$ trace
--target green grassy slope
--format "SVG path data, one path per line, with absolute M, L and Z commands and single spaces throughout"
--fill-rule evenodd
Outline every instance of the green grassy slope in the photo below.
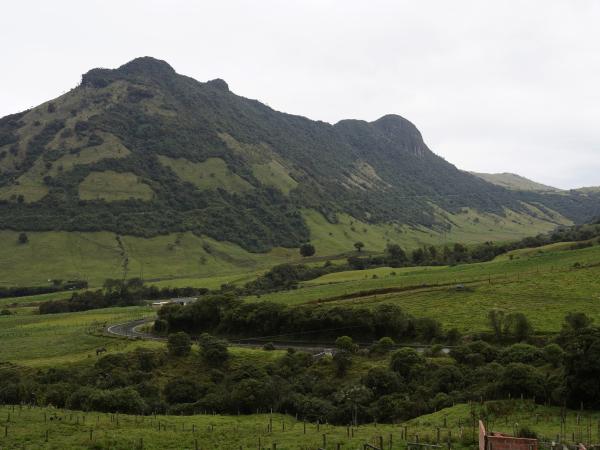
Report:
M 529 428 L 544 440 L 554 440 L 560 433 L 560 408 L 540 406 L 528 401 L 487 402 L 482 405 L 461 404 L 399 424 L 369 424 L 351 428 L 303 422 L 282 414 L 257 414 L 246 416 L 200 415 L 190 416 L 149 416 L 113 415 L 101 413 L 87 413 L 49 408 L 24 408 L 5 406 L 0 408 L 3 419 L 10 416 L 10 421 L 6 421 L 7 434 L 1 441 L 10 448 L 20 448 L 25 445 L 48 449 L 183 449 L 202 448 L 206 449 L 273 448 L 275 443 L 279 450 L 328 448 L 333 449 L 339 443 L 343 449 L 362 449 L 365 443 L 378 446 L 383 440 L 384 448 L 392 450 L 406 449 L 407 442 L 439 443 L 445 446 L 450 439 L 452 448 L 472 448 L 477 438 L 476 419 L 482 418 L 490 430 L 513 434 L 515 425 Z M 586 423 L 595 424 L 600 417 L 600 413 L 588 411 L 580 412 L 567 410 L 565 432 L 560 442 L 597 442 L 597 430 L 592 426 L 591 438 L 587 435 Z M 577 416 L 583 417 L 582 425 L 577 424 Z M 271 423 L 273 432 L 266 431 Z
M 331 274 L 306 282 L 298 290 L 263 295 L 260 300 L 268 300 L 293 305 L 324 303 L 331 307 L 338 305 L 369 307 L 383 302 L 396 304 L 417 317 L 432 317 L 438 320 L 447 328 L 455 327 L 465 332 L 487 330 L 487 313 L 494 308 L 523 312 L 528 316 L 538 331 L 547 332 L 558 331 L 565 315 L 572 311 L 582 311 L 600 321 L 600 246 L 576 250 L 557 250 L 554 245 L 528 253 L 518 250 L 512 260 L 507 255 L 490 262 L 449 267 L 385 268 Z M 455 284 L 465 284 L 469 289 L 462 291 L 455 290 Z M 376 292 L 386 288 L 392 292 Z M 250 297 L 250 301 L 256 301 L 257 297 Z
M 389 242 L 397 243 L 406 248 L 410 249 L 425 245 L 438 245 L 446 243 L 460 242 L 466 244 L 482 242 L 487 240 L 496 241 L 516 240 L 528 236 L 551 231 L 559 224 L 570 225 L 569 221 L 559 215 L 549 216 L 539 213 L 537 218 L 507 210 L 504 217 L 492 214 L 484 214 L 465 207 L 460 213 L 450 214 L 438 209 L 437 213 L 440 220 L 445 220 L 452 224 L 448 230 L 434 230 L 422 227 L 413 227 L 390 224 L 369 224 L 344 214 L 339 214 L 337 223 L 333 224 L 329 222 L 318 212 L 306 209 L 303 214 L 310 230 L 311 240 L 315 246 L 318 255 L 329 255 L 353 250 L 353 244 L 358 241 L 364 242 L 366 250 L 382 251 Z
M 217 287 L 226 282 L 247 281 L 259 271 L 280 263 L 301 260 L 297 249 L 276 248 L 266 253 L 251 253 L 234 244 L 216 241 L 207 237 L 199 237 L 190 233 L 176 233 L 149 238 L 121 236 L 119 241 L 113 232 L 28 232 L 29 244 L 17 245 L 18 232 L 0 230 L 0 247 L 7 250 L 0 253 L 0 286 L 47 284 L 47 279 L 87 279 L 92 286 L 98 286 L 107 278 L 143 276 L 146 280 L 159 282 L 163 286 L 184 286 Z M 446 233 L 419 228 L 391 225 L 376 225 L 364 223 L 346 215 L 340 215 L 338 223 L 330 224 L 320 213 L 306 209 L 303 213 L 319 258 L 337 255 L 354 251 L 354 242 L 363 241 L 366 251 L 382 251 L 389 242 L 398 243 L 409 249 L 428 244 L 438 245 L 453 242 L 473 243 L 488 239 L 499 240 L 517 239 L 535 233 L 547 232 L 556 225 L 549 221 L 509 212 L 505 218 L 477 213 L 470 210 L 449 217 L 455 225 Z M 100 191 L 93 191 L 96 196 Z
M 149 239 L 127 236 L 120 237 L 108 232 L 89 233 L 71 232 L 28 232 L 29 242 L 23 245 L 17 243 L 18 233 L 11 231 L 0 231 L 0 246 L 3 250 L 0 254 L 0 286 L 31 285 L 47 285 L 49 279 L 87 279 L 91 286 L 100 286 L 105 279 L 142 276 L 148 281 L 163 280 L 162 285 L 178 286 L 189 285 L 216 287 L 223 283 L 247 276 L 278 263 L 299 258 L 296 250 L 276 249 L 264 254 L 250 253 L 233 244 L 215 241 L 209 238 L 195 236 L 190 233 L 161 236 Z
M 105 171 L 103 172 L 92 172 L 80 183 L 78 188 L 79 196 L 82 200 L 104 200 L 108 202 L 131 199 L 150 200 L 154 196 L 151 188 L 132 173 L 119 173 L 112 171 Z
M 95 357 L 95 348 L 105 347 L 110 351 L 128 351 L 140 345 L 154 347 L 164 344 L 148 341 L 129 341 L 98 335 L 105 324 L 115 324 L 154 315 L 156 313 L 149 307 L 125 307 L 123 308 L 111 308 L 75 313 L 48 315 L 39 315 L 36 308 L 21 308 L 11 309 L 15 313 L 10 316 L 0 316 L 0 361 L 8 361 L 21 365 L 37 367 L 53 366 L 81 361 L 88 361 Z
M 561 191 L 559 189 L 536 182 L 516 174 L 510 173 L 498 173 L 492 174 L 471 172 L 472 174 L 489 182 L 509 189 L 531 191 Z

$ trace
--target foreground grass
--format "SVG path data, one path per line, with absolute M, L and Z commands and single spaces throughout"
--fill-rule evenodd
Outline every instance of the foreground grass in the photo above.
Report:
M 290 416 L 279 414 L 258 414 L 233 416 L 211 415 L 179 416 L 145 416 L 117 415 L 91 412 L 87 413 L 49 408 L 2 406 L 0 410 L 1 421 L 4 428 L 0 443 L 8 448 L 79 449 L 237 449 L 310 449 L 325 448 L 362 449 L 365 443 L 394 450 L 406 448 L 407 442 L 438 443 L 446 448 L 449 440 L 451 448 L 472 448 L 477 438 L 477 420 L 482 419 L 489 430 L 514 433 L 517 426 L 530 428 L 543 440 L 557 439 L 563 443 L 584 442 L 596 442 L 600 437 L 596 431 L 588 433 L 587 423 L 596 423 L 600 416 L 599 412 L 585 411 L 581 412 L 567 411 L 565 432 L 560 436 L 560 408 L 539 406 L 529 401 L 514 400 L 479 404 L 461 404 L 402 423 L 394 424 L 369 424 L 356 427 L 334 426 L 326 424 L 307 423 Z
M 0 317 L 0 361 L 9 361 L 21 365 L 37 367 L 52 366 L 95 358 L 95 348 L 106 347 L 108 351 L 127 351 L 139 346 L 158 346 L 163 344 L 149 341 L 129 341 L 103 336 L 98 334 L 106 324 L 114 324 L 155 315 L 150 307 L 136 307 L 111 308 L 74 313 L 43 315 L 37 314 L 37 308 L 17 308 L 14 315 Z

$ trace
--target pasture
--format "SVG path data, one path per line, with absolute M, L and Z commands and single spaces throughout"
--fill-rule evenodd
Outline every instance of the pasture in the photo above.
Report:
M 139 346 L 157 347 L 163 344 L 150 341 L 130 341 L 103 336 L 100 333 L 105 324 L 114 324 L 155 315 L 149 307 L 133 307 L 111 308 L 74 313 L 39 315 L 36 308 L 21 307 L 12 310 L 15 314 L 8 316 L 0 316 L 0 361 L 7 361 L 24 366 L 39 367 L 57 366 L 61 364 L 85 361 L 95 356 L 95 348 L 105 347 L 110 351 L 127 351 Z
M 189 416 L 170 416 L 162 415 L 140 416 L 86 412 L 24 406 L 0 406 L 1 430 L 0 444 L 9 448 L 76 449 L 204 449 L 208 450 L 245 449 L 314 450 L 320 448 L 333 449 L 364 450 L 364 444 L 388 450 L 405 449 L 408 442 L 438 444 L 443 448 L 472 448 L 477 438 L 477 420 L 482 419 L 490 430 L 513 434 L 524 426 L 534 432 L 544 442 L 556 439 L 566 443 L 582 442 L 593 443 L 600 441 L 597 426 L 600 416 L 598 412 L 566 410 L 564 429 L 560 424 L 560 408 L 545 407 L 526 400 L 512 400 L 458 405 L 402 423 L 392 424 L 368 424 L 356 426 L 337 426 L 307 422 L 284 414 L 261 414 L 230 416 L 208 414 Z
M 381 268 L 333 273 L 302 283 L 298 289 L 250 297 L 248 301 L 272 301 L 290 305 L 314 305 L 368 307 L 384 302 L 396 304 L 415 317 L 429 317 L 439 320 L 446 329 L 456 328 L 464 332 L 481 331 L 488 328 L 486 315 L 491 309 L 500 308 L 510 312 L 523 312 L 530 320 L 538 332 L 559 332 L 564 317 L 567 313 L 577 311 L 583 312 L 600 322 L 600 246 L 576 250 L 566 250 L 562 247 L 553 245 L 548 248 L 517 250 L 511 260 L 510 255 L 503 255 L 491 262 L 438 267 Z M 457 289 L 457 285 L 463 285 L 464 289 Z

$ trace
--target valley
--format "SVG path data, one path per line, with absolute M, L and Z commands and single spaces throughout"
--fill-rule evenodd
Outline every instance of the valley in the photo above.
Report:
M 479 419 L 491 430 L 539 440 L 539 449 L 598 443 L 595 425 L 600 418 L 600 327 L 600 193 L 596 188 L 559 189 L 510 173 L 488 174 L 463 171 L 431 151 L 413 122 L 392 113 L 371 121 L 347 119 L 329 123 L 278 111 L 263 103 L 233 93 L 223 79 L 201 82 L 176 72 L 166 61 L 141 56 L 115 69 L 97 68 L 84 73 L 79 84 L 59 97 L 0 120 L 0 448 L 189 449 L 440 449 L 472 449 L 477 445 Z

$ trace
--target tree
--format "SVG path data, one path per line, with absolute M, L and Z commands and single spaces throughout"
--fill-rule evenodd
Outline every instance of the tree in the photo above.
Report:
M 314 255 L 316 251 L 314 246 L 313 245 L 309 243 L 305 243 L 300 246 L 300 252 L 301 256 L 306 257 L 312 256 Z
M 18 243 L 22 245 L 28 243 L 28 235 L 25 233 L 23 232 L 19 234 L 18 239 Z
M 500 356 L 502 360 L 505 364 L 512 363 L 520 363 L 534 365 L 542 361 L 542 353 L 538 348 L 528 344 L 521 343 L 517 343 L 503 349 Z
M 354 246 L 358 252 L 361 252 L 365 245 L 363 242 L 359 241 L 355 243 L 354 242 Z
M 166 320 L 162 319 L 157 319 L 154 323 L 154 324 L 153 328 L 156 333 L 166 333 L 168 330 L 168 323 Z
M 542 354 L 545 360 L 555 368 L 561 365 L 563 361 L 565 356 L 565 352 L 563 350 L 558 344 L 553 343 L 545 346 L 542 350 Z
M 345 375 L 352 364 L 352 359 L 350 353 L 345 351 L 340 351 L 335 353 L 333 357 L 333 361 L 336 368 L 336 372 L 339 377 L 341 377 Z
M 575 331 L 591 326 L 593 319 L 589 318 L 585 313 L 581 312 L 569 312 L 565 318 L 565 327 L 569 328 Z
M 388 353 L 395 346 L 395 342 L 389 337 L 382 337 L 377 341 L 372 344 L 369 350 L 369 354 L 379 355 L 383 355 Z
M 512 338 L 520 342 L 528 339 L 533 332 L 533 327 L 527 318 L 523 313 L 512 313 L 506 316 L 504 326 L 504 336 Z
M 400 267 L 404 265 L 408 262 L 407 256 L 404 250 L 397 244 L 388 244 L 385 251 L 385 263 L 392 267 Z
M 420 265 L 424 263 L 426 259 L 426 255 L 424 250 L 420 248 L 416 248 L 418 249 L 413 250 L 411 255 L 412 263 L 416 265 Z
M 568 336 L 566 336 L 564 348 L 565 352 L 564 364 L 565 368 L 565 380 L 568 404 L 572 407 L 579 407 L 581 402 L 585 402 L 586 409 L 596 409 L 600 407 L 600 385 L 598 381 L 600 377 L 600 328 L 590 327 L 573 332 Z
M 195 380 L 186 378 L 178 377 L 166 383 L 163 391 L 166 399 L 170 403 L 191 403 L 198 400 L 201 390 L 199 385 Z
M 363 376 L 362 383 L 372 391 L 376 397 L 391 394 L 399 390 L 400 386 L 400 381 L 398 374 L 386 368 L 380 367 L 370 368 L 367 374 Z
M 341 336 L 336 339 L 335 343 L 338 350 L 342 352 L 352 353 L 356 352 L 357 348 L 357 346 L 353 341 L 351 337 L 347 336 Z
M 412 348 L 402 348 L 392 353 L 390 361 L 390 369 L 398 373 L 405 378 L 409 376 L 413 370 L 417 369 L 425 365 L 426 359 Z
M 488 320 L 491 327 L 494 333 L 496 340 L 501 341 L 502 337 L 504 322 L 504 311 L 498 309 L 494 309 L 489 311 L 488 316 Z
M 177 332 L 179 333 L 169 334 L 168 341 L 167 345 L 169 353 L 173 356 L 186 356 L 190 353 L 191 349 L 191 341 L 190 337 L 187 333 L 183 332 Z
M 226 343 L 222 340 L 215 337 L 207 333 L 203 333 L 199 339 L 199 345 L 201 349 L 203 358 L 206 363 L 212 366 L 221 366 L 229 359 L 229 355 Z

